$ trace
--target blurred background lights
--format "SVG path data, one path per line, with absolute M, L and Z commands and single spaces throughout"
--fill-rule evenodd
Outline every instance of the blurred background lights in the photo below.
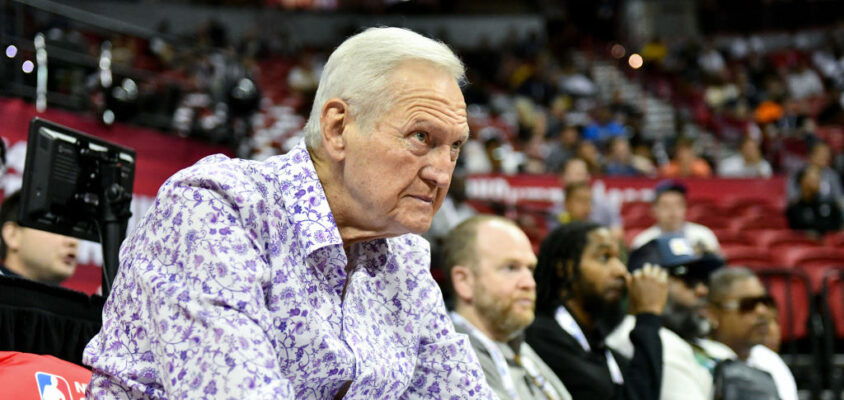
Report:
M 18 51 L 15 45 L 10 45 L 6 47 L 5 53 L 8 58 L 14 58 L 16 55 Z
M 629 56 L 628 62 L 631 68 L 636 69 L 642 67 L 643 63 L 643 59 L 640 54 L 634 53 Z
M 611 55 L 615 58 L 620 59 L 624 57 L 626 53 L 626 51 L 624 47 L 620 44 L 614 44 L 611 48 Z
M 31 60 L 27 60 L 23 62 L 22 67 L 22 71 L 27 74 L 32 72 L 34 69 L 34 64 Z

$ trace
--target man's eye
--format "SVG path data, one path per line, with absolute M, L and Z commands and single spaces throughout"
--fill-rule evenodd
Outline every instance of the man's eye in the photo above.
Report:
M 413 133 L 413 137 L 421 142 L 426 142 L 428 137 L 427 133 L 419 131 Z
M 459 151 L 461 148 L 463 144 L 463 142 L 461 141 L 457 141 L 452 144 L 452 150 L 457 151 Z

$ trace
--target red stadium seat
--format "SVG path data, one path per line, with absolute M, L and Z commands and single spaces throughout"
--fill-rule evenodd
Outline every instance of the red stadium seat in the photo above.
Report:
M 697 214 L 687 215 L 687 220 L 703 225 L 711 229 L 724 229 L 729 228 L 732 222 L 731 219 L 718 214 L 713 214 Z
M 773 260 L 769 251 L 753 246 L 742 246 L 722 245 L 722 251 L 729 265 L 742 266 L 754 269 L 761 269 L 770 268 L 775 265 Z
M 783 254 L 782 261 L 791 266 L 829 266 L 844 265 L 844 250 L 836 248 L 808 246 L 798 246 L 790 249 Z
M 801 270 L 785 269 L 769 269 L 756 272 L 760 280 L 767 289 L 770 295 L 774 297 L 778 306 L 779 319 L 782 341 L 786 342 L 809 337 L 809 320 L 814 311 L 811 299 L 812 294 L 809 279 Z
M 823 282 L 822 294 L 825 318 L 829 324 L 828 326 L 833 329 L 827 329 L 827 333 L 833 335 L 837 338 L 844 338 L 844 270 L 838 269 L 830 269 L 825 272 Z
M 751 240 L 750 236 L 743 232 L 739 231 L 734 231 L 730 229 L 718 228 L 712 228 L 713 232 L 716 236 L 721 246 L 754 246 L 756 243 Z
M 813 289 L 820 292 L 825 271 L 830 268 L 839 267 L 844 267 L 844 250 L 826 247 L 806 246 L 798 246 L 786 248 L 778 252 L 780 259 L 785 265 L 795 267 L 805 272 L 809 276 Z
M 640 215 L 640 216 L 628 218 L 625 218 L 623 222 L 625 229 L 645 229 L 650 227 L 656 223 L 655 219 L 650 215 Z
M 733 217 L 741 216 L 746 214 L 748 209 L 768 208 L 778 210 L 778 207 L 766 198 L 744 197 L 737 198 L 732 198 L 725 200 L 721 207 L 726 215 Z
M 777 215 L 755 215 L 739 217 L 731 221 L 731 228 L 738 231 L 757 230 L 784 229 L 788 229 L 787 222 L 783 214 Z
M 828 247 L 839 248 L 844 248 L 844 231 L 835 232 L 829 233 L 824 237 L 824 242 Z
M 752 235 L 757 246 L 772 249 L 785 245 L 790 246 L 821 246 L 822 243 L 817 240 L 808 237 L 804 232 L 787 229 L 778 229 L 774 230 L 764 230 L 756 232 Z
M 634 218 L 642 216 L 647 216 L 651 215 L 651 205 L 649 202 L 639 201 L 634 201 L 632 202 L 626 202 L 622 204 L 621 209 L 621 214 L 623 218 Z

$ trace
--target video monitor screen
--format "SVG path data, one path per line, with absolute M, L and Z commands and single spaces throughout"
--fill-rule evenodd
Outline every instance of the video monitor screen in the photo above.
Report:
M 22 188 L 20 225 L 82 239 L 99 242 L 100 236 L 96 222 L 105 191 L 103 185 L 119 184 L 126 193 L 132 194 L 136 155 L 134 150 L 100 139 L 43 119 L 35 118 L 30 123 Z

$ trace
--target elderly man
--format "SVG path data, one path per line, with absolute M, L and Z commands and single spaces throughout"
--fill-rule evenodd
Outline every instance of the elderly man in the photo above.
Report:
M 15 192 L 4 200 L 0 210 L 0 256 L 3 260 L 0 266 L 0 275 L 17 276 L 32 280 L 50 284 L 57 285 L 73 275 L 77 266 L 76 256 L 79 240 L 75 238 L 35 229 L 24 227 L 18 224 L 21 201 L 20 192 Z
M 479 358 L 489 385 L 501 399 L 572 399 L 561 382 L 524 340 L 523 330 L 533 321 L 536 286 L 533 276 L 536 260 L 531 244 L 525 233 L 509 220 L 498 216 L 481 215 L 468 219 L 453 229 L 445 240 L 444 255 L 456 301 L 452 318 L 458 332 L 469 334 L 472 345 Z
M 374 28 L 349 38 L 332 53 L 324 68 L 303 142 L 285 155 L 258 162 L 212 156 L 171 178 L 161 189 L 153 207 L 122 246 L 120 270 L 104 312 L 103 328 L 87 347 L 84 360 L 95 371 L 88 392 L 89 398 L 385 399 L 488 398 L 492 396 L 466 336 L 455 332 L 438 288 L 429 272 L 428 243 L 414 234 L 427 230 L 447 191 L 459 151 L 469 135 L 464 101 L 458 84 L 463 78 L 463 65 L 445 45 L 399 28 Z
M 735 353 L 739 360 L 745 361 L 748 365 L 767 372 L 772 376 L 781 400 L 797 400 L 796 384 L 792 373 L 778 354 L 763 345 L 768 340 L 770 323 L 776 308 L 775 300 L 767 292 L 765 288 L 753 272 L 746 268 L 727 268 L 714 273 L 710 279 L 709 303 L 708 307 L 713 323 L 712 338 L 729 346 Z

